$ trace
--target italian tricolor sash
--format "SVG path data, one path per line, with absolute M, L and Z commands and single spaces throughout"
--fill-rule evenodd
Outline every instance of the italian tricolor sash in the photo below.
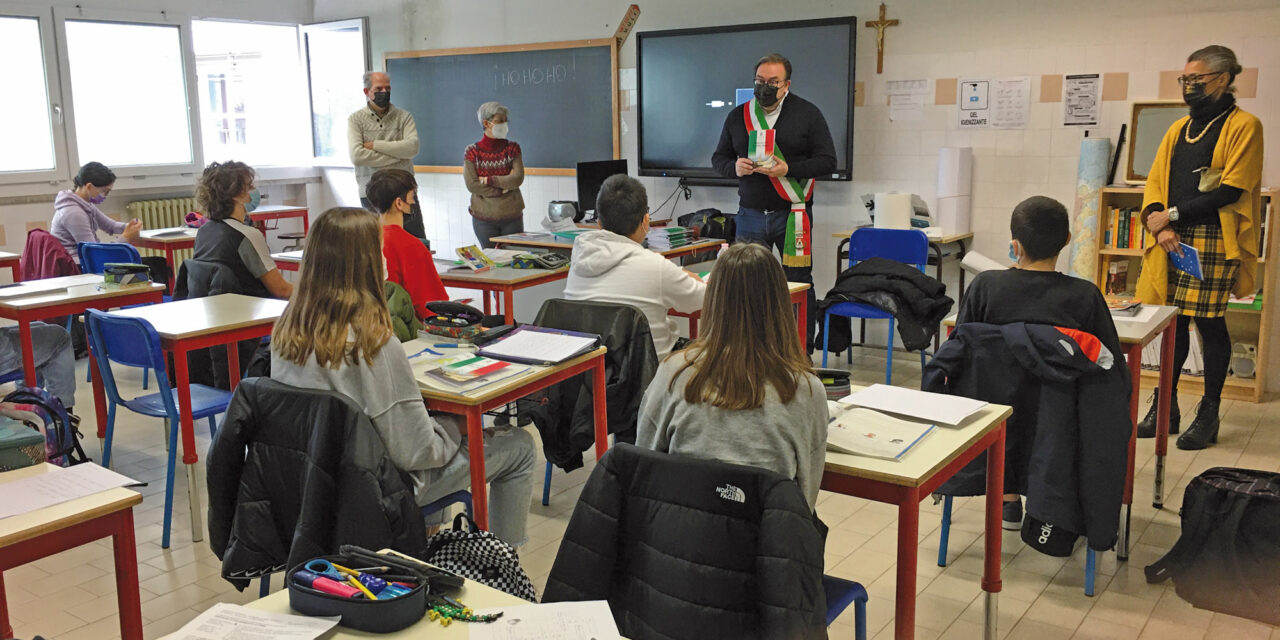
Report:
M 807 267 L 812 265 L 812 256 L 810 244 L 810 224 L 805 212 L 805 203 L 811 197 L 815 181 L 811 179 L 800 180 L 784 177 L 768 177 L 776 192 L 791 204 L 782 259 L 784 266 Z M 777 147 L 775 137 L 776 132 L 768 125 L 763 108 L 754 97 L 743 110 L 748 140 L 748 158 L 755 162 L 765 162 L 772 158 L 785 161 L 782 151 Z

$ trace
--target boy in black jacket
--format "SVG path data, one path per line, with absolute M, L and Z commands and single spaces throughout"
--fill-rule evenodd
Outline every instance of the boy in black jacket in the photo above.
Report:
M 1034 196 L 1019 203 L 1012 213 L 1010 225 L 1012 238 L 1009 257 L 1016 262 L 1015 267 L 1005 271 L 990 271 L 980 274 L 966 291 L 957 318 L 957 325 L 969 322 L 1004 324 L 1019 322 L 1050 325 L 1092 333 L 1118 360 L 1122 354 L 1116 329 L 1105 300 L 1095 283 L 1056 271 L 1057 257 L 1070 240 L 1070 222 L 1065 206 L 1054 199 L 1042 196 Z M 1022 519 L 1022 505 L 1019 495 L 1006 493 L 1003 514 L 1003 527 L 1009 530 L 1019 530 Z M 1127 372 L 1120 361 L 1120 371 Z

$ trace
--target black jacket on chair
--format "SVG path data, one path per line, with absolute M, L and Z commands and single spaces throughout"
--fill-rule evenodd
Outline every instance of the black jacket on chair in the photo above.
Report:
M 923 349 L 931 342 L 941 323 L 955 302 L 945 295 L 946 289 L 944 284 L 922 272 L 914 266 L 883 258 L 870 258 L 854 265 L 838 275 L 835 285 L 819 303 L 819 328 L 823 323 L 821 319 L 827 308 L 841 302 L 857 302 L 877 307 L 893 315 L 904 346 L 911 351 Z M 851 343 L 851 330 L 848 318 L 832 317 L 829 349 L 834 352 L 844 351 Z M 822 339 L 818 338 L 814 344 L 822 344 Z
M 658 362 L 647 320 L 641 311 L 628 305 L 599 302 L 550 299 L 542 305 L 534 325 L 600 335 L 607 350 L 605 358 L 608 432 L 615 435 L 615 441 L 634 443 L 640 402 L 657 368 Z M 591 375 L 589 371 L 547 389 L 543 402 L 528 411 L 540 433 L 546 459 L 568 472 L 583 466 L 582 453 L 595 445 Z
M 1014 407 L 1006 426 L 1005 492 L 1026 495 L 1028 515 L 1070 532 L 1086 535 L 1091 549 L 1109 550 L 1116 542 L 1127 464 L 1127 445 L 1133 429 L 1129 409 L 1129 381 L 1122 354 L 1113 354 L 1092 335 L 1077 331 L 1075 337 L 1051 325 L 968 323 L 960 325 L 925 368 L 921 386 L 924 391 L 952 394 Z M 985 452 L 945 483 L 937 492 L 947 495 L 980 495 L 985 493 Z
M 233 271 L 221 264 L 192 259 L 182 261 L 175 284 L 174 299 L 192 299 L 230 293 L 246 295 L 256 295 L 243 290 Z M 188 352 L 189 377 L 191 382 L 226 390 L 231 390 L 225 345 Z M 238 347 L 240 375 L 243 376 L 262 339 L 254 338 L 240 341 Z
M 607 600 L 622 635 L 636 640 L 787 639 L 826 638 L 825 615 L 826 603 L 822 583 L 825 528 L 811 511 L 796 482 L 765 469 L 669 455 L 622 444 L 611 448 L 592 472 L 570 520 L 546 585 L 543 602 Z
M 373 549 L 390 547 L 415 556 L 425 551 L 425 525 L 408 478 L 393 465 L 376 430 L 357 404 L 339 393 L 296 388 L 267 378 L 244 379 L 232 397 L 224 423 L 212 445 L 207 458 L 210 547 L 223 564 L 223 576 L 242 590 L 252 578 L 281 570 L 320 555 L 336 553 L 340 544 L 354 544 Z

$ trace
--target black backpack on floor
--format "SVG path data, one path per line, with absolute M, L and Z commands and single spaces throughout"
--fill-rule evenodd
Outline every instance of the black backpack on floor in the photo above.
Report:
M 1280 624 L 1280 474 L 1257 470 L 1220 467 L 1207 470 L 1192 480 L 1185 491 L 1181 515 L 1182 536 L 1162 559 L 1145 568 L 1148 583 L 1158 583 L 1173 578 L 1177 595 L 1197 607 L 1272 624 Z

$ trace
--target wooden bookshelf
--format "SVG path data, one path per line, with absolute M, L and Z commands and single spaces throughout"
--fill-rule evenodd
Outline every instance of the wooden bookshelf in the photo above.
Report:
M 1263 188 L 1262 231 L 1258 277 L 1258 291 L 1264 297 L 1260 308 L 1227 308 L 1227 322 L 1233 345 L 1239 342 L 1255 344 L 1257 348 L 1257 360 L 1254 378 L 1249 379 L 1228 375 L 1223 392 L 1225 398 L 1260 402 L 1265 395 L 1269 352 L 1268 338 L 1274 318 L 1272 301 L 1280 294 L 1275 276 L 1267 277 L 1265 266 L 1268 257 L 1275 255 L 1280 248 L 1271 227 L 1273 191 Z M 1141 209 L 1144 188 L 1137 186 L 1112 186 L 1103 188 L 1099 193 L 1098 226 L 1095 241 L 1097 245 L 1097 273 L 1095 282 L 1103 292 L 1107 292 L 1108 271 L 1113 262 L 1128 261 L 1128 268 L 1126 294 L 1132 296 L 1136 287 L 1144 249 L 1116 248 L 1104 244 L 1112 207 Z M 1203 377 L 1185 375 L 1180 378 L 1179 391 L 1193 395 L 1203 392 Z M 1143 379 L 1152 384 L 1158 376 L 1158 371 L 1143 369 Z M 1148 247 L 1154 241 L 1147 237 Z

